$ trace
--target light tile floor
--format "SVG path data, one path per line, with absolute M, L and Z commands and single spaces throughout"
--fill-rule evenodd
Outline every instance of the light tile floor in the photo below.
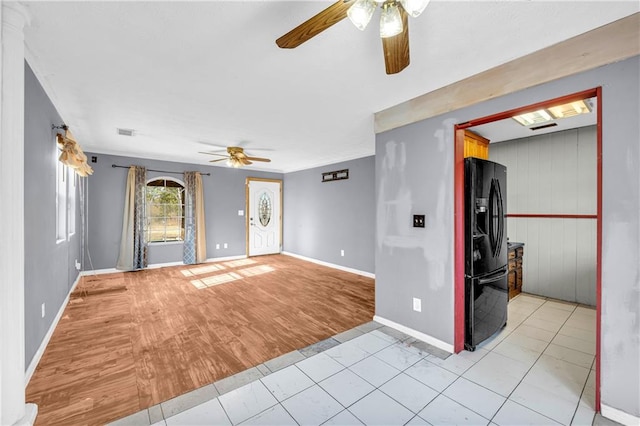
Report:
M 261 365 L 120 420 L 111 424 L 200 425 L 429 425 L 467 424 L 472 425 L 590 425 L 594 423 L 595 341 L 595 310 L 577 305 L 521 294 L 509 303 L 509 318 L 507 326 L 472 352 L 451 355 L 378 323 L 368 323 L 301 350 L 289 353 Z

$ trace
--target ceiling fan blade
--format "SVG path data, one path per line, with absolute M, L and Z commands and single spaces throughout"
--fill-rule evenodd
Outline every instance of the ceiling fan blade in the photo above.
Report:
M 271 160 L 266 158 L 254 157 L 247 156 L 246 159 L 248 160 L 262 162 L 271 162 Z
M 351 6 L 354 0 L 338 0 L 338 1 L 276 40 L 276 44 L 281 48 L 294 48 L 305 42 L 333 25 L 347 17 L 347 11 Z
M 408 66 L 410 62 L 409 45 L 408 14 L 402 7 L 398 7 L 402 17 L 403 27 L 403 31 L 399 34 L 395 36 L 386 38 L 382 38 L 383 47 L 386 71 L 388 75 L 398 73 Z
M 228 158 L 226 157 L 224 158 L 212 160 L 208 161 L 213 163 L 215 162 L 218 162 L 227 160 Z
M 228 157 L 228 154 L 219 154 L 211 152 L 198 152 L 201 154 L 212 155 L 219 156 Z
M 249 165 L 253 163 L 246 158 L 247 157 L 241 157 L 243 158 L 239 158 L 239 160 L 242 164 L 247 165 Z
M 216 148 L 218 149 L 216 150 L 221 150 L 226 151 L 226 146 L 219 145 L 217 144 L 204 141 L 197 141 L 198 144 L 205 145 L 209 147 Z

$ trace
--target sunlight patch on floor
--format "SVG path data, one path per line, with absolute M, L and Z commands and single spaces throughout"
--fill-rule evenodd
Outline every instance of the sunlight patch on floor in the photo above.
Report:
M 204 277 L 190 281 L 193 286 L 199 289 L 203 289 L 221 284 L 259 275 L 275 271 L 277 269 L 271 266 L 265 264 L 239 269 L 234 272 L 225 272 Z M 186 269 L 181 271 L 183 275 L 187 277 L 210 273 L 215 273 L 228 268 L 238 268 L 259 263 L 251 259 L 242 259 L 223 263 L 225 266 L 218 264 L 209 265 Z
M 238 267 L 242 266 L 251 265 L 257 263 L 255 260 L 250 259 L 246 258 L 248 259 L 243 259 L 232 261 L 226 262 L 223 264 L 230 268 Z
M 225 265 L 217 264 L 210 264 L 212 265 L 201 266 L 199 267 L 186 269 L 181 271 L 184 276 L 190 276 L 199 275 L 226 269 Z
M 244 278 L 242 276 L 234 272 L 229 272 L 231 273 L 226 273 L 191 281 L 192 285 L 199 289 L 210 287 L 229 282 Z
M 276 269 L 272 267 L 267 265 L 261 265 L 244 269 L 237 271 L 241 274 L 247 277 L 254 276 L 274 271 Z

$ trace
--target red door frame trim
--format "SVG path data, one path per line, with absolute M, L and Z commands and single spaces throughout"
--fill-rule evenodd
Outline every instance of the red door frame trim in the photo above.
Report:
M 464 129 L 508 118 L 518 114 L 534 111 L 557 104 L 570 102 L 593 97 L 597 97 L 597 213 L 595 217 L 597 221 L 596 295 L 597 299 L 596 342 L 596 398 L 595 405 L 596 411 L 600 412 L 600 390 L 601 302 L 602 248 L 602 88 L 598 87 L 568 95 L 514 109 L 454 125 L 454 267 L 454 351 L 458 353 L 464 349 L 464 306 L 465 302 L 464 263 L 464 247 L 465 243 L 464 226 Z M 544 217 L 553 217 L 565 215 L 544 215 Z M 585 215 L 592 219 L 594 215 Z
M 597 244 L 596 248 L 597 252 L 596 275 L 596 296 L 597 300 L 596 309 L 596 368 L 595 411 L 600 413 L 601 409 L 601 398 L 600 394 L 601 372 L 600 368 L 601 360 L 601 316 L 602 312 L 601 301 L 602 256 L 602 207 L 603 201 L 602 196 L 603 190 L 602 186 L 603 180 L 603 175 L 602 171 L 603 167 L 603 156 L 602 105 L 602 87 L 596 87 L 597 104 L 597 226 Z

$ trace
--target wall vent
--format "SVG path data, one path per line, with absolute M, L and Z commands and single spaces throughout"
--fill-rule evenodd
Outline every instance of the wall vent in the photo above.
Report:
M 555 123 L 551 123 L 547 124 L 533 127 L 530 127 L 530 130 L 534 131 L 543 129 L 557 126 L 559 124 Z
M 133 136 L 134 134 L 134 130 L 132 129 L 127 129 L 117 128 L 117 133 L 118 135 L 127 136 Z

